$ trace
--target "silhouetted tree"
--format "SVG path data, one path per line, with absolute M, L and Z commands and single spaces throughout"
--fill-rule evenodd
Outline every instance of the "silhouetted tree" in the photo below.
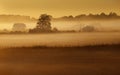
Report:
M 15 32 L 25 32 L 26 30 L 26 25 L 23 23 L 15 23 L 13 26 L 12 31 Z
M 90 13 L 87 17 L 87 19 L 96 19 L 96 15 Z
M 71 15 L 67 17 L 70 19 L 71 19 L 75 18 Z
M 53 32 L 58 32 L 58 30 L 55 26 L 53 29 Z
M 41 31 L 51 31 L 51 21 L 50 23 L 51 19 L 51 16 L 46 14 L 42 14 L 38 20 L 36 28 L 40 30 Z
M 87 16 L 91 17 L 95 16 L 91 13 Z
M 60 18 L 64 20 L 69 18 L 67 17 L 69 16 L 64 16 Z
M 30 33 L 34 33 L 45 32 L 51 32 L 51 20 L 52 16 L 46 14 L 42 14 L 39 18 L 37 23 L 36 28 L 32 29 L 29 30 Z
M 86 16 L 85 14 L 83 14 L 75 16 L 75 18 L 87 17 Z
M 99 15 L 101 16 L 105 16 L 107 15 L 103 12 Z
M 95 30 L 94 26 L 86 25 L 88 26 L 84 26 L 80 31 L 85 32 L 91 32 L 95 31 Z
M 100 19 L 105 19 L 109 16 L 107 15 L 106 15 L 103 11 L 100 15 Z
M 110 12 L 109 15 L 109 17 L 117 17 L 117 14 L 114 12 Z

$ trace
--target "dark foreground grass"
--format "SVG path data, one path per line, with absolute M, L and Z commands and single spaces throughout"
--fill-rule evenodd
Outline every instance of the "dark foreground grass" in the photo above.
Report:
M 93 46 L 75 47 L 50 47 L 42 46 L 28 47 L 14 48 L 4 49 L 0 50 L 0 75 L 120 75 L 120 44 L 115 44 L 117 45 L 99 45 Z
M 62 50 L 62 49 L 65 50 L 73 49 L 77 50 L 75 49 L 79 50 L 77 49 L 82 50 L 98 50 L 96 51 L 101 50 L 110 50 L 108 51 L 113 50 L 120 50 L 120 44 L 103 44 L 101 45 L 93 45 L 79 46 L 38 46 L 24 47 L 11 47 L 5 49 L 9 50 L 8 49 L 12 50 L 10 49 L 14 49 L 18 50 L 16 49 L 27 50 L 32 49 L 37 50 L 35 49 L 39 50 L 43 49 L 50 50 L 48 49 Z

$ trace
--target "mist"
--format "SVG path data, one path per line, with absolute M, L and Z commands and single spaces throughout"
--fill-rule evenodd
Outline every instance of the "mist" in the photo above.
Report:
M 55 27 L 61 30 L 77 30 L 77 31 L 81 29 L 83 27 L 87 25 L 90 25 L 96 28 L 97 31 L 120 31 L 120 21 L 119 20 L 117 21 L 65 21 L 53 22 L 52 27 Z
M 120 75 L 119 66 L 120 68 L 120 5 L 119 7 L 120 0 L 0 0 L 0 75 Z
M 91 21 L 52 21 L 52 28 L 56 27 L 58 30 L 73 30 L 78 31 L 82 28 L 87 25 L 89 26 L 89 25 L 94 27 L 96 30 L 97 31 L 112 31 L 110 32 L 115 31 L 120 31 L 120 20 L 104 20 L 96 21 L 98 20 L 95 20 Z M 12 23 L 0 23 L 0 30 L 7 29 L 7 30 L 11 30 L 13 26 L 14 22 L 10 22 Z M 26 24 L 27 28 L 27 29 L 34 28 L 36 26 L 36 22 L 23 22 Z
M 8 34 L 4 35 L 6 34 L 0 36 L 0 48 L 18 47 L 28 47 L 41 46 L 56 47 L 69 47 L 80 46 L 95 45 L 111 44 L 116 44 L 120 43 L 120 36 L 119 32 L 114 33 L 116 32 L 111 33 L 105 32 L 107 33 L 98 33 L 100 34 L 96 33 L 70 33 L 54 34 L 24 34 L 18 35 L 20 34 L 16 35 L 18 34 L 6 35 Z
M 79 46 L 96 45 L 109 44 L 113 44 L 120 43 L 120 20 L 102 20 L 96 21 L 98 20 L 94 20 L 90 21 L 53 21 L 51 22 L 52 28 L 56 28 L 60 31 L 65 31 L 74 30 L 77 32 L 73 33 L 59 33 L 41 34 L 1 34 L 0 37 L 0 48 L 17 47 L 24 47 L 41 46 L 50 46 L 54 47 L 59 46 L 57 47 L 72 46 Z M 12 31 L 12 26 L 13 28 L 14 23 L 10 22 L 12 23 L 0 23 L 0 28 L 1 32 L 6 29 L 9 31 Z M 36 26 L 36 22 L 24 22 L 27 28 L 27 30 L 34 28 Z M 92 32 L 85 32 L 80 30 L 86 26 L 91 26 L 95 28 L 96 29 Z

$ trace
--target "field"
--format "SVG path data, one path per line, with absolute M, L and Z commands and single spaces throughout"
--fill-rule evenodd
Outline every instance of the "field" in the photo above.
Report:
M 94 46 L 76 47 L 23 47 L 3 49 L 0 50 L 0 75 L 119 75 L 120 73 L 119 68 L 120 70 L 120 45 L 100 45 L 102 46 L 97 45 L 99 46 Z

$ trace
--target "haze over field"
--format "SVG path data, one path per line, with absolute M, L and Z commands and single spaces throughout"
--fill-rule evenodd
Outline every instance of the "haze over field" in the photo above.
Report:
M 95 27 L 96 31 L 120 31 L 120 20 L 115 20 L 113 21 L 52 21 L 52 28 L 56 27 L 58 30 L 74 30 L 78 31 L 85 26 L 88 25 Z M 5 30 L 3 29 L 11 30 L 12 30 L 12 29 L 14 22 L 10 22 L 12 23 L 0 23 L 0 30 Z M 36 21 L 34 22 L 24 22 L 25 25 L 26 23 L 27 29 L 34 28 L 36 25 Z
M 120 1 L 118 0 L 76 0 L 59 0 L 61 1 L 55 0 L 43 0 L 45 1 L 37 0 L 29 0 L 31 1 L 25 0 L 0 0 L 0 23 L 0 32 L 1 34 L 5 33 L 22 33 L 39 33 L 50 32 L 55 33 L 72 32 L 78 36 L 75 37 L 80 37 L 80 35 L 86 38 L 85 36 L 80 34 L 80 32 L 93 32 L 93 36 L 91 37 L 96 37 L 96 34 L 95 32 L 101 32 L 97 34 L 97 35 L 102 33 L 103 34 L 100 38 L 104 37 L 104 38 L 108 35 L 103 35 L 106 34 L 108 32 L 110 33 L 111 31 L 111 36 L 114 35 L 113 32 L 118 33 L 120 33 L 120 16 L 119 5 Z M 73 33 L 71 33 L 71 38 L 72 36 Z M 7 36 L 8 37 L 12 38 L 11 36 Z M 64 38 L 62 39 L 65 41 L 66 41 Z M 42 13 L 46 13 L 47 14 L 42 14 Z M 15 36 L 15 37 L 16 38 L 18 35 Z M 22 39 L 22 35 L 21 38 L 19 39 Z M 90 34 L 88 33 L 87 33 L 88 35 Z M 40 36 L 39 34 L 38 38 Z M 118 41 L 120 40 L 118 39 L 117 39 Z M 35 36 L 34 34 L 33 37 Z M 40 41 L 41 37 L 39 40 Z
M 120 0 L 0 0 L 0 75 L 120 75 Z
M 118 32 L 112 32 L 108 33 L 110 32 L 102 33 L 102 32 L 100 33 L 63 33 L 59 34 L 61 33 L 55 34 L 20 34 L 14 35 L 16 34 L 7 35 L 9 34 L 3 35 L 1 35 L 0 40 L 0 48 L 16 47 L 30 47 L 39 46 L 54 47 L 79 47 L 83 46 L 96 45 L 101 45 L 106 44 L 104 45 L 111 44 L 119 44 L 120 42 L 120 33 Z

